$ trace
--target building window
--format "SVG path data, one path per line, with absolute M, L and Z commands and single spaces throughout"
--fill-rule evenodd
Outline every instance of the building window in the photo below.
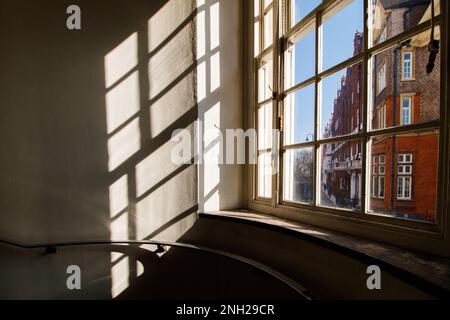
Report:
M 378 73 L 377 81 L 378 85 L 378 95 L 385 87 L 386 89 L 386 64 L 383 64 L 379 70 Z
M 372 178 L 372 196 L 373 198 L 377 198 L 378 194 L 378 177 L 374 176 Z
M 372 198 L 383 199 L 385 190 L 385 155 L 372 156 L 372 190 Z
M 400 115 L 401 125 L 410 125 L 412 122 L 412 98 L 411 96 L 401 97 L 401 111 Z
M 387 28 L 385 27 L 382 32 L 378 40 L 378 44 L 383 42 L 386 41 L 387 37 Z
M 412 177 L 410 176 L 399 176 L 398 178 L 398 182 L 397 191 L 398 189 L 397 195 L 397 199 L 400 200 L 411 200 L 412 184 Z
M 378 198 L 383 199 L 384 197 L 385 181 L 385 177 L 383 176 L 379 176 L 378 179 Z
M 425 77 L 416 77 L 415 74 L 425 74 L 429 56 L 428 47 L 429 37 L 423 37 L 428 13 L 429 5 L 402 1 L 393 6 L 382 0 L 316 0 L 255 0 L 258 6 L 254 25 L 258 51 L 254 54 L 255 80 L 249 82 L 255 113 L 250 122 L 257 127 L 259 145 L 257 151 L 260 161 L 250 173 L 253 185 L 250 203 L 252 209 L 281 213 L 286 207 L 300 214 L 305 212 L 332 213 L 345 216 L 350 211 L 360 213 L 357 219 L 371 221 L 382 218 L 385 224 L 404 225 L 391 217 L 413 216 L 420 221 L 436 222 L 438 214 L 444 214 L 437 192 L 438 180 L 442 172 L 450 172 L 438 166 L 443 156 L 438 147 L 448 137 L 442 134 L 449 120 L 441 118 L 441 91 L 445 86 L 446 77 L 441 77 L 440 54 L 433 72 Z M 426 186 L 427 200 L 415 199 L 416 204 L 398 205 L 396 200 L 406 200 L 413 197 L 413 181 L 418 186 Z M 414 11 L 406 30 L 403 24 L 403 13 L 409 4 Z M 282 131 L 271 141 L 264 129 L 278 128 Z M 438 15 L 437 28 L 446 23 L 448 18 Z M 271 168 L 264 169 L 263 163 L 271 162 Z M 372 216 L 377 213 L 383 213 L 383 218 Z M 400 48 L 400 44 L 408 43 L 408 48 Z M 263 178 L 263 172 L 268 172 L 269 178 Z M 411 125 L 420 120 L 420 127 Z M 339 32 L 339 45 L 335 42 Z M 412 162 L 412 155 L 419 161 Z M 440 43 L 445 50 L 446 43 Z
M 398 168 L 397 191 L 398 189 L 397 196 L 397 200 L 411 200 L 412 188 L 412 178 L 413 158 L 412 154 L 398 154 Z
M 414 67 L 413 60 L 413 52 L 411 51 L 403 51 L 402 54 L 402 80 L 404 81 L 413 79 L 413 65 Z
M 377 111 L 377 118 L 378 128 L 376 129 L 382 129 L 386 128 L 386 105 L 384 104 L 378 108 Z

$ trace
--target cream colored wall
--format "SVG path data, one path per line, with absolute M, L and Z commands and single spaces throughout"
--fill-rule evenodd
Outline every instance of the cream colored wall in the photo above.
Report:
M 3 150 L 0 157 L 0 238 L 30 243 L 62 241 L 149 238 L 175 240 L 193 225 L 199 207 L 204 207 L 205 195 L 197 193 L 204 190 L 204 182 L 196 165 L 179 166 L 171 164 L 170 155 L 174 142 L 170 141 L 173 130 L 186 127 L 193 135 L 192 144 L 196 142 L 194 122 L 203 116 L 212 103 L 220 102 L 220 128 L 242 127 L 241 42 L 241 24 L 242 2 L 238 0 L 207 1 L 197 9 L 195 1 L 177 0 L 140 0 L 76 1 L 81 8 L 82 30 L 69 32 L 66 27 L 66 8 L 73 2 L 64 0 L 41 0 L 37 1 L 1 1 L 0 6 L 0 34 L 2 39 L 0 84 L 1 92 L 0 142 Z M 209 13 L 213 4 L 219 7 L 220 22 L 218 26 L 220 61 L 220 87 L 200 102 L 197 98 L 196 16 L 202 9 Z M 219 166 L 218 201 L 214 200 L 214 209 L 238 208 L 242 205 L 242 168 L 238 166 Z M 211 30 L 205 28 L 205 38 L 212 39 Z

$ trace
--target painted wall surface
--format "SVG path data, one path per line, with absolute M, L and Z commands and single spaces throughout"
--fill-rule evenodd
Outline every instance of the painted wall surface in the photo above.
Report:
M 170 139 L 175 129 L 186 128 L 192 135 L 192 146 L 199 140 L 195 122 L 198 118 L 219 119 L 218 126 L 222 128 L 242 127 L 241 42 L 241 1 L 132 0 L 78 0 L 81 11 L 81 30 L 70 31 L 66 28 L 67 8 L 73 2 L 64 0 L 41 0 L 37 1 L 0 1 L 0 34 L 3 41 L 0 53 L 0 107 L 2 115 L 0 121 L 0 238 L 30 243 L 59 241 L 141 239 L 153 238 L 175 240 L 191 227 L 198 211 L 210 194 L 214 195 L 212 209 L 236 208 L 242 205 L 241 166 L 222 166 L 214 172 L 221 181 L 204 195 L 204 181 L 199 181 L 199 169 L 195 164 L 175 165 L 170 160 L 172 149 L 176 142 Z M 209 84 L 203 98 L 199 98 L 197 63 L 201 60 L 206 63 Z M 201 58 L 199 52 L 197 17 L 203 14 L 205 23 L 203 27 L 205 51 Z M 215 110 L 207 116 L 207 110 Z

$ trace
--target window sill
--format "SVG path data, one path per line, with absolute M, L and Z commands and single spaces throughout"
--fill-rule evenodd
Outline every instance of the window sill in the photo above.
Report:
M 274 216 L 247 210 L 238 210 L 236 211 L 223 211 L 201 214 L 202 217 L 216 219 L 225 219 L 241 223 L 246 223 L 268 228 L 294 236 L 317 242 L 367 263 L 376 264 L 381 268 L 401 277 L 410 283 L 420 286 L 441 294 L 446 297 L 450 297 L 450 259 L 428 254 L 422 253 L 354 236 Z

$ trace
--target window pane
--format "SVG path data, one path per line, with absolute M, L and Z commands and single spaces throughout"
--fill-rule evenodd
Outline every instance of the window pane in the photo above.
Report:
M 439 154 L 438 148 L 439 140 L 438 131 L 431 130 L 421 132 L 371 138 L 370 145 L 370 158 L 384 156 L 386 165 L 372 164 L 371 167 L 378 167 L 378 174 L 371 174 L 371 179 L 377 178 L 384 183 L 384 195 L 370 193 L 369 208 L 370 213 L 382 214 L 400 218 L 404 218 L 435 222 L 436 214 L 438 158 Z
M 254 55 L 255 57 L 259 55 L 260 51 L 260 24 L 259 20 L 258 20 L 254 22 Z
M 363 64 L 359 63 L 342 70 L 323 79 L 321 83 L 321 132 L 322 138 L 327 138 L 356 133 L 361 132 L 363 119 L 362 114 L 362 94 L 361 85 L 363 82 L 362 76 Z
M 428 21 L 431 17 L 431 0 L 415 1 L 395 1 L 373 0 L 369 4 L 369 19 L 370 41 L 371 46 L 381 43 L 401 33 L 409 30 L 421 23 Z M 436 16 L 440 14 L 440 0 L 435 0 L 435 14 Z
M 321 183 L 320 188 L 321 192 L 320 199 L 320 205 L 330 207 L 353 210 L 359 210 L 361 203 L 361 163 L 362 165 L 361 154 L 362 146 L 361 141 L 349 141 L 322 145 L 321 150 Z
M 293 202 L 306 203 L 312 203 L 313 199 L 313 164 L 314 152 L 312 147 L 310 148 L 306 148 L 294 150 L 287 150 L 284 154 L 284 166 L 283 164 L 284 171 L 283 180 L 284 200 Z
M 422 33 L 403 43 L 403 47 L 392 47 L 372 57 L 370 64 L 371 81 L 369 88 L 370 128 L 374 130 L 439 120 L 440 116 L 440 53 L 437 57 L 435 67 L 429 75 L 426 70 L 429 58 L 427 42 L 421 42 Z M 405 57 L 405 52 L 411 53 L 410 60 L 402 61 Z M 405 72 L 412 77 L 405 78 Z M 380 108 L 384 108 L 384 113 L 380 113 Z
M 261 102 L 271 98 L 272 94 L 271 88 L 273 88 L 273 72 L 272 53 L 263 59 L 261 66 L 258 72 L 258 102 Z
M 258 0 L 254 0 L 254 17 L 258 17 L 260 13 L 259 10 L 260 12 L 260 1 Z
M 322 0 L 291 0 L 291 26 L 295 25 L 296 24 L 304 18 L 313 10 L 319 5 L 322 3 Z
M 323 60 L 321 70 L 325 70 L 345 60 L 346 60 L 363 51 L 363 0 L 356 0 L 350 1 L 346 0 L 337 3 L 331 10 L 324 14 L 323 19 L 323 52 L 322 50 Z
M 272 8 L 269 12 L 264 15 L 264 49 L 268 48 L 273 42 L 273 11 Z
M 267 8 L 273 1 L 274 0 L 264 0 L 264 8 Z
M 272 148 L 272 102 L 263 106 L 258 109 L 258 150 L 263 150 Z
M 304 30 L 294 38 L 291 41 L 288 46 L 285 57 L 286 70 L 285 75 L 285 87 L 289 88 L 310 78 L 315 75 L 315 33 L 314 24 L 311 24 Z
M 296 144 L 314 140 L 314 119 L 315 87 L 313 84 L 287 95 L 285 100 L 284 111 L 284 145 Z
M 267 198 L 271 198 L 272 188 L 272 179 L 271 156 L 271 152 L 266 152 L 258 155 L 258 197 Z

